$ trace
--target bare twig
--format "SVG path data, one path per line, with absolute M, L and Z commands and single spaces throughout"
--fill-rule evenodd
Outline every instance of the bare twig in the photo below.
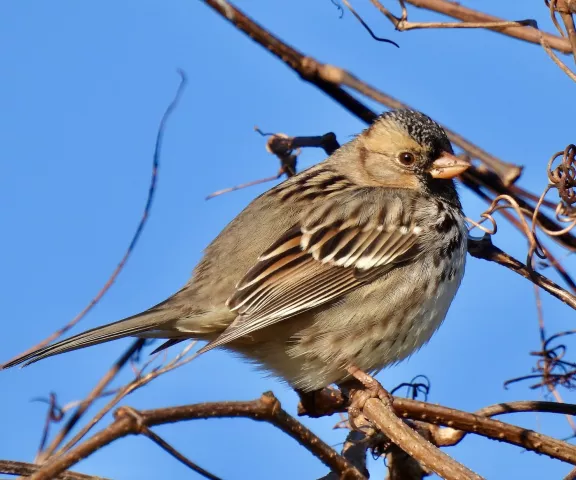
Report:
M 58 457 L 53 457 L 44 464 L 41 469 L 31 476 L 29 480 L 48 480 L 109 443 L 128 435 L 138 433 L 141 424 L 149 427 L 169 423 L 198 419 L 232 417 L 241 417 L 269 423 L 293 438 L 331 469 L 350 479 L 364 480 L 365 478 L 353 465 L 281 408 L 280 403 L 269 391 L 256 400 L 244 402 L 220 402 L 142 411 L 138 411 L 138 421 L 133 415 L 120 408 L 116 413 L 116 419 L 112 424 L 71 450 Z
M 104 390 L 112 381 L 125 364 L 138 352 L 139 352 L 145 343 L 145 339 L 137 339 L 131 345 L 105 374 L 85 399 L 80 404 L 61 430 L 57 434 L 48 448 L 40 453 L 37 459 L 38 463 L 43 463 L 47 458 L 51 456 L 60 445 L 64 439 L 77 423 L 89 407 L 93 404 L 95 400 L 99 398 Z
M 454 445 L 453 429 L 476 434 L 497 440 L 502 441 L 576 465 L 576 446 L 533 431 L 488 418 L 487 417 L 509 413 L 542 411 L 551 413 L 576 414 L 576 405 L 562 404 L 554 402 L 513 402 L 494 405 L 480 410 L 474 414 L 460 411 L 447 407 L 420 402 L 415 400 L 395 397 L 393 405 L 395 412 L 401 417 L 449 427 L 447 437 L 444 441 L 444 429 L 438 430 L 439 434 L 434 436 L 434 443 L 440 446 Z M 459 432 L 456 436 L 459 442 L 463 434 Z
M 383 38 L 376 36 L 372 30 L 369 26 L 363 19 L 355 10 L 351 5 L 348 0 L 343 0 L 343 2 L 355 17 L 368 32 L 371 36 L 375 40 L 380 42 L 389 43 L 399 48 L 399 45 L 395 42 L 389 39 Z
M 155 194 L 160 157 L 166 122 L 178 104 L 185 88 L 187 80 L 185 74 L 182 70 L 177 70 L 180 77 L 180 82 L 176 93 L 173 99 L 165 111 L 161 120 L 157 134 L 152 166 L 152 171 L 146 203 L 139 223 L 127 249 L 124 255 L 106 283 L 98 293 L 81 312 L 63 327 L 58 330 L 39 343 L 19 355 L 22 356 L 47 345 L 65 333 L 79 322 L 101 299 L 113 284 L 124 267 L 135 247 L 143 231 L 150 213 Z
M 561 36 L 566 37 L 556 18 L 556 12 L 559 12 L 565 27 L 567 36 L 570 42 L 574 59 L 576 63 L 576 32 L 574 22 L 572 15 L 576 12 L 576 3 L 572 0 L 546 0 L 550 10 L 551 19 L 557 28 Z
M 404 0 L 408 3 L 420 8 L 432 11 L 458 19 L 464 22 L 475 22 L 479 23 L 494 22 L 502 22 L 503 20 L 499 18 L 464 6 L 458 3 L 445 0 Z M 514 27 L 513 26 L 503 28 L 493 27 L 489 29 L 505 35 L 535 44 L 540 44 L 540 31 L 535 28 L 529 27 Z M 567 40 L 548 33 L 542 33 L 548 45 L 555 50 L 565 53 L 571 53 L 572 49 L 570 44 Z
M 405 0 L 400 0 L 402 11 L 402 16 L 398 17 L 394 15 L 378 0 L 370 0 L 393 24 L 398 31 L 406 31 L 415 29 L 446 28 L 468 28 L 499 29 L 527 26 L 537 28 L 537 24 L 535 20 L 530 19 L 517 21 L 508 21 L 504 20 L 484 21 L 442 22 L 409 22 L 407 18 L 407 10 L 405 6 Z
M 542 412 L 558 414 L 576 415 L 576 405 L 554 402 L 532 401 L 522 401 L 501 403 L 485 407 L 474 413 L 470 413 L 438 405 L 402 397 L 394 397 L 392 404 L 395 414 L 404 419 L 410 419 L 435 425 L 442 425 L 449 428 L 432 430 L 434 443 L 438 446 L 451 446 L 457 444 L 468 432 L 496 440 L 505 442 L 576 465 L 576 447 L 566 442 L 519 427 L 487 418 L 505 414 L 528 412 Z M 332 412 L 345 411 L 345 404 L 338 404 Z
M 548 55 L 561 70 L 571 79 L 576 82 L 576 74 L 570 70 L 566 64 L 558 57 L 550 47 L 543 35 L 541 39 L 541 44 L 543 48 Z
M 131 382 L 119 389 L 115 396 L 99 411 L 91 418 L 89 422 L 80 429 L 80 431 L 59 450 L 55 455 L 60 455 L 72 448 L 76 444 L 109 412 L 124 398 L 131 393 L 149 383 L 155 378 L 182 366 L 190 361 L 195 357 L 185 357 L 197 342 L 193 341 L 188 344 L 176 357 L 164 366 L 156 368 L 147 374 L 143 375 L 144 369 L 148 366 L 145 364 L 136 374 L 136 378 Z
M 330 132 L 321 136 L 307 136 L 291 137 L 285 134 L 278 133 L 274 134 L 266 134 L 256 127 L 255 130 L 262 135 L 269 137 L 266 144 L 266 149 L 280 160 L 280 167 L 277 174 L 273 176 L 248 182 L 232 187 L 220 190 L 207 196 L 206 200 L 213 198 L 220 195 L 259 184 L 275 180 L 280 178 L 284 175 L 290 177 L 296 174 L 298 149 L 304 147 L 315 147 L 322 148 L 329 156 L 340 147 L 337 141 L 334 133 Z
M 36 398 L 31 401 L 37 401 L 44 402 L 48 403 L 49 407 L 46 416 L 43 429 L 39 448 L 38 449 L 37 458 L 44 449 L 48 438 L 49 437 L 50 427 L 53 423 L 61 421 L 64 416 L 64 412 L 62 408 L 58 405 L 55 393 L 51 392 L 48 399 L 42 398 Z
M 17 475 L 27 477 L 33 474 L 39 470 L 40 465 L 30 463 L 7 460 L 0 460 L 0 474 Z M 108 480 L 103 477 L 98 477 L 69 471 L 65 471 L 60 473 L 57 477 L 52 477 L 56 480 Z
M 576 468 L 575 468 L 571 470 L 568 475 L 565 476 L 563 480 L 575 480 L 576 478 Z
M 136 422 L 138 429 L 138 433 L 147 437 L 174 458 L 201 476 L 210 480 L 221 480 L 221 479 L 193 462 L 173 447 L 161 437 L 155 433 L 142 422 L 139 412 L 129 407 L 121 407 L 122 414 L 132 416 Z
M 526 265 L 507 254 L 497 247 L 493 245 L 489 235 L 485 235 L 481 240 L 468 238 L 468 251 L 474 257 L 494 262 L 507 268 L 538 285 L 552 295 L 576 310 L 576 297 L 550 280 L 546 277 L 534 271 L 531 272 Z

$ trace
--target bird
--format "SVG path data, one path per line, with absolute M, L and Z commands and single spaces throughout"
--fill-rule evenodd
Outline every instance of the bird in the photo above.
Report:
M 383 112 L 364 130 L 323 161 L 281 182 L 252 201 L 206 248 L 188 283 L 168 299 L 134 316 L 84 332 L 16 358 L 2 368 L 33 363 L 43 358 L 126 337 L 165 339 L 159 350 L 191 338 L 207 342 L 198 355 L 217 347 L 231 351 L 301 392 L 314 392 L 332 384 L 340 385 L 350 380 L 349 365 L 373 374 L 410 356 L 428 342 L 443 321 L 464 276 L 468 229 L 453 179 L 470 167 L 469 162 L 456 156 L 444 129 L 427 115 L 414 110 L 402 109 Z

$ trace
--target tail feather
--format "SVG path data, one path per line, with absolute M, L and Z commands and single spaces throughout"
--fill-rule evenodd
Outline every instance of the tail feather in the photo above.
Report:
M 145 332 L 149 333 L 157 329 L 165 321 L 159 321 L 158 316 L 155 312 L 149 311 L 138 315 L 106 325 L 89 330 L 21 356 L 3 365 L 0 365 L 0 369 L 5 369 L 13 367 L 20 364 L 26 366 L 48 357 L 102 343 L 130 336 L 137 336 Z

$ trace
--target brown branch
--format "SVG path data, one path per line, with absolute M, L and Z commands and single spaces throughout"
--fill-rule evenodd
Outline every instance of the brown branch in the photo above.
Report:
M 544 289 L 549 293 L 574 309 L 576 309 L 576 296 L 570 293 L 544 276 L 536 272 L 530 271 L 527 266 L 493 245 L 489 235 L 485 235 L 481 240 L 468 238 L 468 252 L 476 258 L 482 259 L 494 262 L 511 270 Z
M 563 480 L 575 480 L 576 478 L 576 468 L 574 468 L 565 476 Z
M 37 472 L 42 466 L 30 463 L 7 460 L 0 460 L 0 474 L 17 475 L 27 477 Z M 56 477 L 52 477 L 56 480 L 107 480 L 106 478 L 82 474 L 80 473 L 68 471 L 63 471 Z
M 542 47 L 548 55 L 565 74 L 571 79 L 576 82 L 576 74 L 570 70 L 570 69 L 554 52 L 546 42 L 542 36 L 541 43 Z
M 255 127 L 255 130 L 263 136 L 269 136 L 266 146 L 267 150 L 278 158 L 280 162 L 280 167 L 276 175 L 243 183 L 235 186 L 219 190 L 208 195 L 205 199 L 208 200 L 217 196 L 260 184 L 279 179 L 284 175 L 290 177 L 296 174 L 297 160 L 298 152 L 293 151 L 305 147 L 315 147 L 322 148 L 329 156 L 336 151 L 340 146 L 336 139 L 335 133 L 330 132 L 321 136 L 308 136 L 290 137 L 284 134 L 267 134 L 262 132 L 259 128 Z
M 408 3 L 420 8 L 429 10 L 458 19 L 464 22 L 500 22 L 504 20 L 497 17 L 463 6 L 458 3 L 445 0 L 404 0 Z M 540 44 L 540 36 L 541 32 L 537 29 L 532 27 L 489 27 L 487 29 L 534 44 Z M 572 49 L 570 44 L 566 39 L 547 33 L 542 33 L 545 40 L 550 47 L 563 53 L 571 53 Z
M 559 12 L 565 27 L 568 38 L 572 49 L 572 53 L 576 63 L 576 31 L 572 14 L 576 12 L 576 4 L 571 0 L 556 0 L 555 2 L 551 1 L 550 9 L 551 9 Z M 552 19 L 555 20 L 554 14 Z M 563 33 L 559 28 L 561 34 Z
M 53 457 L 46 462 L 38 472 L 31 476 L 29 480 L 48 480 L 104 446 L 124 436 L 139 433 L 140 424 L 149 427 L 165 424 L 197 419 L 218 418 L 230 417 L 235 418 L 248 418 L 269 423 L 293 438 L 331 469 L 350 479 L 364 480 L 365 478 L 352 464 L 280 407 L 280 403 L 271 392 L 267 392 L 258 399 L 244 402 L 218 402 L 142 411 L 138 411 L 138 421 L 132 414 L 121 408 L 116 411 L 115 421 L 110 425 L 73 449 L 57 457 Z
M 286 154 L 298 148 L 309 147 L 314 147 L 321 148 L 325 151 L 327 155 L 332 155 L 340 146 L 333 132 L 329 132 L 321 136 L 300 136 L 292 137 L 276 134 L 271 135 L 267 143 L 267 149 L 276 155 Z
M 104 390 L 112 381 L 125 364 L 138 352 L 139 352 L 145 343 L 145 339 L 137 339 L 132 344 L 121 356 L 101 379 L 85 399 L 80 404 L 67 422 L 55 437 L 47 449 L 40 453 L 38 457 L 38 462 L 43 463 L 46 459 L 50 457 L 77 423 L 89 407 L 93 404 L 95 400 L 99 398 Z
M 497 415 L 506 413 L 542 411 L 557 413 L 576 413 L 576 406 L 551 402 L 513 402 L 505 404 L 491 406 L 481 410 L 476 414 L 464 412 L 450 408 L 409 399 L 395 398 L 393 405 L 395 411 L 400 417 L 422 421 L 437 425 L 442 425 L 472 433 L 496 440 L 505 442 L 576 465 L 576 446 L 533 431 L 488 418 L 488 415 Z M 442 442 L 441 435 L 435 440 L 439 446 L 455 445 L 453 441 Z
M 386 461 L 388 469 L 386 480 L 422 480 L 432 473 L 419 462 L 395 445 L 391 445 L 386 452 Z M 419 422 L 413 422 L 412 427 L 423 437 L 430 442 L 434 441 L 428 424 L 422 424 Z
M 197 342 L 193 341 L 186 346 L 175 358 L 163 366 L 154 369 L 145 375 L 143 375 L 145 368 L 153 361 L 152 357 L 136 374 L 136 378 L 132 381 L 120 388 L 112 399 L 93 416 L 86 425 L 85 425 L 55 454 L 58 456 L 69 450 L 81 440 L 91 429 L 125 397 L 133 392 L 149 383 L 154 379 L 160 376 L 184 365 L 192 360 L 193 356 L 185 357 Z
M 386 8 L 382 4 L 379 0 L 371 0 L 374 5 L 390 20 L 398 31 L 407 31 L 417 29 L 446 28 L 453 28 L 468 29 L 472 28 L 476 29 L 480 28 L 485 29 L 501 30 L 509 27 L 530 26 L 537 29 L 537 24 L 535 20 L 531 19 L 516 21 L 509 21 L 505 20 L 472 22 L 473 21 L 453 22 L 409 22 L 407 19 L 407 10 L 403 0 L 400 0 L 402 11 L 402 17 L 396 17 Z
M 532 431 L 494 420 L 488 417 L 506 414 L 528 412 L 541 412 L 559 414 L 576 415 L 576 405 L 561 403 L 541 401 L 522 401 L 502 403 L 485 407 L 474 413 L 470 413 L 429 403 L 401 397 L 394 397 L 392 405 L 396 415 L 404 419 L 410 419 L 435 425 L 442 425 L 448 428 L 432 430 L 434 442 L 437 446 L 451 446 L 456 444 L 468 433 L 477 434 L 491 439 L 508 443 L 570 463 L 576 464 L 576 446 Z M 346 411 L 346 402 L 337 397 L 333 399 L 334 408 L 330 411 L 326 410 L 328 414 Z M 301 410 L 300 415 L 307 415 L 305 411 Z
M 366 451 L 370 444 L 365 434 L 359 431 L 351 430 L 348 434 L 342 448 L 341 455 L 349 461 L 353 465 L 367 478 L 369 478 L 369 473 L 366 467 Z M 342 478 L 339 474 L 332 471 L 318 480 L 339 480 Z
M 374 378 L 368 375 L 356 367 L 348 367 L 348 372 L 364 386 L 366 390 L 353 390 L 350 395 L 349 421 L 353 426 L 361 414 L 372 423 L 395 444 L 417 461 L 437 474 L 442 478 L 448 480 L 483 480 L 481 477 L 440 450 L 436 446 L 420 435 L 412 428 L 399 418 L 394 405 L 395 401 Z M 367 392 L 372 397 L 365 400 Z
M 365 416 L 370 420 L 393 442 L 413 458 L 423 465 L 436 473 L 442 478 L 449 480 L 481 480 L 481 477 L 454 460 L 425 439 L 399 419 L 391 405 L 384 405 L 380 399 L 368 399 L 365 404 L 362 411 Z
M 129 407 L 123 407 L 122 410 L 124 414 L 132 416 L 136 422 L 139 430 L 138 433 L 139 433 L 147 437 L 171 456 L 198 474 L 210 480 L 221 480 L 220 478 L 212 474 L 189 459 L 173 447 L 161 437 L 155 433 L 149 428 L 143 424 L 139 412 Z

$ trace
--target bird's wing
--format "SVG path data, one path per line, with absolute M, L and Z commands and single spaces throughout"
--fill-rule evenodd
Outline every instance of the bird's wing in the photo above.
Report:
M 259 257 L 258 262 L 252 267 L 238 284 L 235 293 L 228 299 L 227 306 L 238 314 L 236 320 L 216 339 L 204 347 L 199 353 L 230 342 L 240 337 L 336 299 L 384 274 L 397 266 L 413 259 L 422 251 L 422 241 L 421 228 L 409 222 L 410 215 L 387 215 L 386 206 L 368 218 L 362 218 L 359 211 L 351 214 L 350 210 L 333 205 L 330 211 L 324 211 L 307 222 L 296 225 L 285 233 Z

